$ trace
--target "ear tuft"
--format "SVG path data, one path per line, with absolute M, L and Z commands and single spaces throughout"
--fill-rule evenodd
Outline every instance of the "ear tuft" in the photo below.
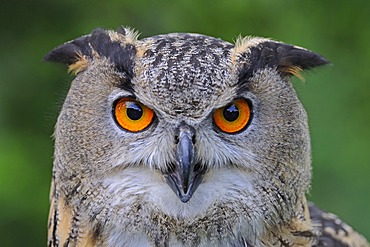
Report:
M 247 77 L 252 76 L 253 73 L 258 70 L 267 67 L 275 68 L 284 76 L 296 76 L 303 80 L 301 73 L 304 70 L 311 69 L 322 65 L 329 64 L 329 61 L 323 57 L 311 51 L 299 47 L 278 42 L 261 40 L 262 42 L 258 43 L 254 46 L 248 48 L 247 52 L 249 60 L 248 67 L 242 71 L 243 77 Z
M 276 47 L 276 53 L 278 60 L 278 67 L 285 68 L 298 67 L 304 70 L 310 69 L 316 67 L 327 64 L 330 62 L 323 57 L 313 52 L 300 47 L 285 44 L 281 43 L 275 43 Z
M 92 51 L 89 43 L 91 36 L 92 35 L 86 35 L 61 45 L 55 48 L 47 54 L 44 58 L 45 61 L 58 63 L 62 63 L 68 65 L 70 65 L 76 63 L 83 56 L 91 57 L 92 55 Z
M 125 35 L 110 30 L 106 31 L 102 29 L 95 29 L 91 34 L 76 39 L 66 43 L 54 49 L 43 58 L 47 61 L 62 63 L 69 66 L 69 71 L 76 74 L 86 69 L 90 61 L 94 59 L 105 58 L 109 60 L 117 69 L 119 71 L 127 73 L 129 77 L 132 76 L 134 63 L 133 58 L 136 53 L 135 43 L 137 36 L 135 32 L 129 29 L 125 30 Z

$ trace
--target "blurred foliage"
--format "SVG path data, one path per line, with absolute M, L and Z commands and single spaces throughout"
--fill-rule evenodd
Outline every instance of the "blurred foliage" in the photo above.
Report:
M 77 1 L 73 0 L 57 1 L 40 0 L 36 1 L 21 0 L 16 2 L 4 1 L 0 10 L 1 50 L 0 65 L 0 246 L 45 246 L 48 208 L 48 194 L 51 175 L 53 146 L 52 136 L 54 123 L 68 88 L 71 77 L 62 66 L 51 65 L 42 62 L 42 56 L 57 45 L 87 33 L 97 27 L 116 29 L 122 25 L 134 27 L 142 33 L 141 37 L 170 32 L 195 32 L 215 36 L 232 42 L 238 34 L 269 37 L 308 48 L 327 57 L 334 64 L 305 74 L 306 82 L 294 80 L 295 86 L 309 114 L 312 137 L 314 177 L 310 198 L 323 208 L 335 212 L 370 239 L 369 219 L 370 193 L 370 144 L 369 124 L 370 120 L 370 74 L 368 69 L 370 65 L 370 9 L 367 1 L 327 0 L 202 0 L 151 1 L 135 0 Z

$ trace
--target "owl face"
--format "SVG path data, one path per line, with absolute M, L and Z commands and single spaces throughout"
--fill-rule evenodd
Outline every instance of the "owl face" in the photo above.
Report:
M 181 216 L 180 210 L 187 217 L 205 212 L 211 205 L 233 200 L 249 207 L 260 207 L 260 215 L 267 214 L 265 194 L 272 195 L 273 201 L 284 201 L 280 207 L 293 207 L 301 194 L 306 192 L 310 183 L 310 145 L 306 114 L 288 78 L 303 70 L 327 63 L 325 59 L 307 50 L 261 38 L 243 38 L 233 44 L 211 37 L 195 34 L 172 34 L 155 36 L 139 40 L 131 30 L 126 29 L 118 32 L 100 30 L 60 46 L 47 55 L 46 60 L 65 63 L 76 75 L 59 116 L 55 134 L 56 142 L 54 176 L 62 191 L 86 187 L 94 188 L 109 202 L 111 207 L 139 200 L 153 203 L 168 215 Z

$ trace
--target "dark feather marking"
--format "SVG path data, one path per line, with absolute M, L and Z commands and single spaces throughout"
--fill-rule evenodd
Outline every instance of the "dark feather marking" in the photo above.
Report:
M 74 216 L 72 218 L 71 228 L 69 234 L 69 235 L 63 247 L 67 247 L 71 241 L 75 241 L 78 237 L 79 227 L 79 216 L 80 216 L 78 212 L 79 208 L 77 208 L 75 212 L 74 210 Z
M 70 242 L 70 238 L 69 237 L 63 245 L 63 247 L 68 247 Z
M 311 231 L 296 231 L 291 233 L 295 236 L 299 236 L 307 238 L 313 238 L 317 236 Z
M 71 226 L 70 230 L 69 235 L 63 247 L 68 247 L 70 243 L 77 240 L 79 236 L 80 224 L 80 216 L 79 212 L 84 211 L 81 206 L 82 204 L 83 206 L 84 202 L 87 198 L 87 197 L 85 194 L 81 199 L 79 205 L 73 210 L 73 214 L 74 214 L 72 218 Z
M 56 232 L 57 232 L 58 216 L 58 208 L 55 208 L 54 213 L 53 219 L 54 223 L 53 227 L 52 238 L 50 245 L 51 246 L 56 247 L 60 246 L 59 245 Z
M 134 67 L 133 58 L 136 53 L 136 48 L 131 44 L 123 44 L 120 42 L 115 41 L 111 41 L 109 35 L 102 29 L 97 29 L 92 32 L 90 43 L 93 49 L 97 51 L 100 55 L 105 57 L 109 59 L 116 67 L 120 72 L 126 72 L 131 79 L 133 75 L 133 65 Z
M 95 225 L 93 229 L 93 238 L 96 240 L 98 240 L 100 237 L 104 229 L 105 225 L 101 222 L 100 221 L 96 224 Z
M 66 194 L 66 203 L 67 203 L 75 196 L 79 193 L 79 189 L 81 185 L 81 181 L 78 181 L 76 185 L 74 185 L 74 187 L 70 190 L 68 194 Z M 71 180 L 72 182 L 72 179 Z
M 133 70 L 134 64 L 133 59 L 136 54 L 136 49 L 133 45 L 129 44 L 123 44 L 120 42 L 112 41 L 107 33 L 102 29 L 97 29 L 93 31 L 91 36 L 90 43 L 93 49 L 101 56 L 105 57 L 111 61 L 119 72 L 123 73 L 122 79 L 120 84 L 120 88 L 130 92 L 134 92 L 133 87 L 131 83 L 131 79 L 133 78 Z

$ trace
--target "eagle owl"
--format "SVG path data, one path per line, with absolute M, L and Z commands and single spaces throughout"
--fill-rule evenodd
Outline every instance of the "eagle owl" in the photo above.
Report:
M 311 181 L 310 141 L 306 114 L 290 82 L 290 76 L 300 76 L 301 71 L 329 63 L 326 59 L 306 49 L 262 38 L 251 37 L 239 38 L 234 44 L 201 34 L 175 33 L 139 39 L 137 33 L 127 27 L 117 31 L 99 29 L 56 48 L 44 57 L 48 61 L 67 64 L 74 77 L 55 127 L 55 146 L 48 229 L 48 246 L 246 246 L 250 247 L 273 246 L 369 246 L 366 240 L 335 216 L 319 209 L 305 200 Z

